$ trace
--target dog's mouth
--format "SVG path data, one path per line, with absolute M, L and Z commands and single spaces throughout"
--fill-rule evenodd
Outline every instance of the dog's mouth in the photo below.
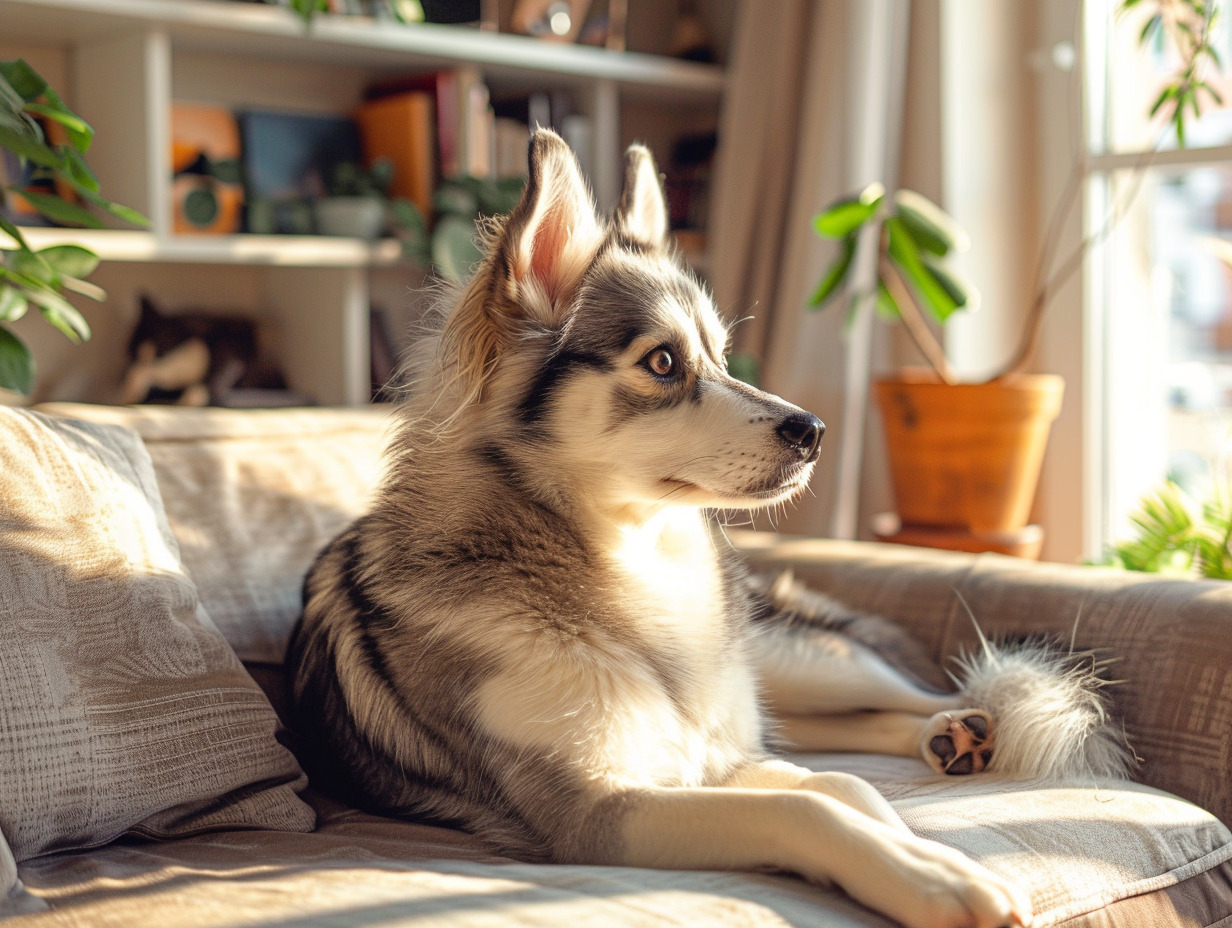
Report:
M 716 489 L 680 477 L 664 478 L 659 482 L 669 490 L 669 495 L 686 497 L 698 493 L 721 500 L 723 504 L 737 507 L 778 502 L 787 499 L 805 486 L 813 468 L 813 461 L 800 460 L 785 465 L 765 480 L 734 489 Z

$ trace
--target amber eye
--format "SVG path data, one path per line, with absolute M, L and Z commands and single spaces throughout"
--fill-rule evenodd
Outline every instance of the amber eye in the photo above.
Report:
M 645 362 L 649 370 L 658 377 L 669 377 L 675 372 L 675 361 L 670 351 L 665 348 L 656 348 L 646 357 Z

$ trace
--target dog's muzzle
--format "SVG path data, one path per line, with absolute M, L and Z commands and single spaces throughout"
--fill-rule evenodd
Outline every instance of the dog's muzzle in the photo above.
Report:
M 820 443 L 825 431 L 825 425 L 818 417 L 806 412 L 789 414 L 775 429 L 777 435 L 788 445 L 800 453 L 806 462 L 816 461 L 820 453 Z

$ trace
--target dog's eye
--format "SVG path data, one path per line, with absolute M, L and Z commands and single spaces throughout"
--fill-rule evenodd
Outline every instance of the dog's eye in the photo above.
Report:
M 655 349 L 646 356 L 645 363 L 648 369 L 658 377 L 670 377 L 676 372 L 676 363 L 671 353 L 668 349 L 660 347 Z

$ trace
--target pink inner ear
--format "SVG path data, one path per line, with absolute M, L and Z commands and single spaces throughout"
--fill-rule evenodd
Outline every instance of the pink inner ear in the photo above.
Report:
M 531 246 L 530 272 L 542 285 L 549 298 L 555 300 L 563 286 L 562 275 L 562 260 L 570 239 L 570 226 L 567 206 L 558 200 L 549 206 L 534 230 Z
M 556 266 L 567 242 L 567 234 L 559 205 L 553 204 L 545 214 L 534 233 L 531 248 L 531 271 L 544 285 L 550 287 Z

